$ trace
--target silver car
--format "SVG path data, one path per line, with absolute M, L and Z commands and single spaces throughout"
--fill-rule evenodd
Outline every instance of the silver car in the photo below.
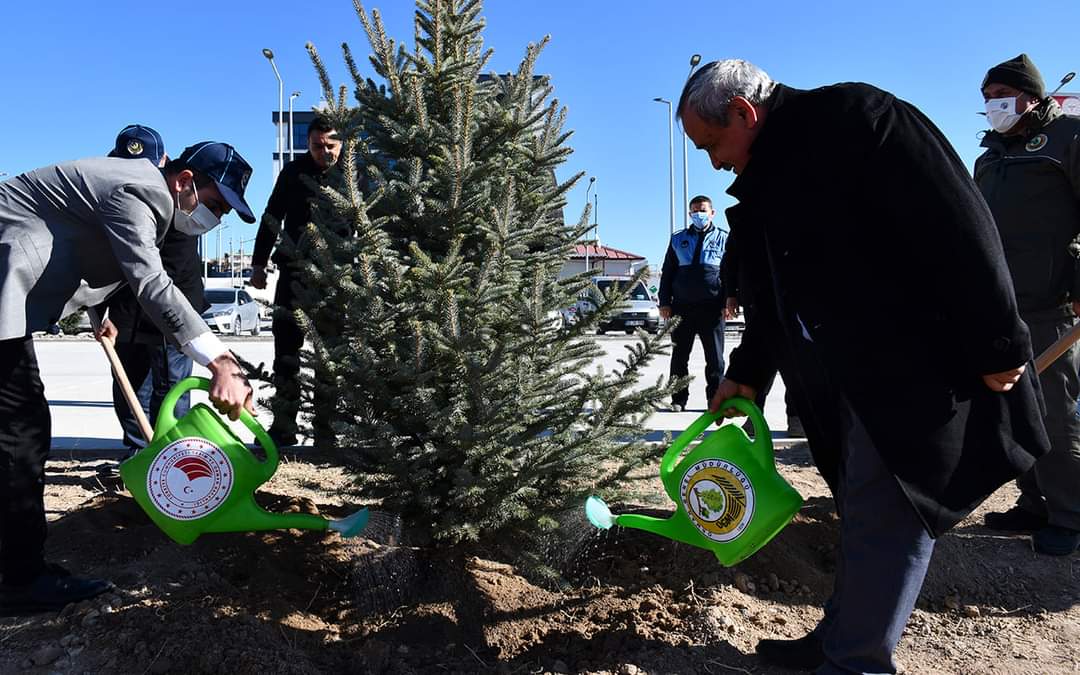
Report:
M 252 335 L 259 335 L 261 331 L 260 305 L 245 291 L 240 289 L 217 289 L 205 290 L 205 296 L 211 306 L 201 315 L 212 330 L 223 334 L 240 335 L 245 331 L 250 331 Z
M 597 327 L 598 334 L 616 330 L 631 334 L 639 327 L 651 333 L 659 332 L 660 324 L 659 310 L 655 301 L 642 281 L 635 281 L 623 301 L 610 318 Z M 596 289 L 584 291 L 582 299 L 576 304 L 576 315 L 583 316 L 596 310 L 603 299 L 595 295 L 597 289 L 602 293 L 610 293 L 613 289 L 625 290 L 626 286 L 631 284 L 632 278 L 628 276 L 598 276 L 592 278 Z

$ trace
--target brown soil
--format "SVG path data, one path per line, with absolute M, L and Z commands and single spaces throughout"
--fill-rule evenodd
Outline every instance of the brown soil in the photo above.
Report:
M 596 533 L 581 522 L 568 522 L 573 537 L 552 560 L 560 565 L 568 583 L 556 591 L 529 581 L 512 565 L 479 556 L 464 557 L 404 545 L 395 519 L 376 513 L 363 538 L 349 540 L 321 533 L 289 531 L 204 536 L 189 548 L 176 545 L 159 532 L 105 472 L 106 460 L 50 462 L 46 503 L 51 518 L 49 556 L 80 573 L 106 576 L 116 582 L 116 593 L 53 614 L 0 619 L 0 673 L 481 673 L 771 673 L 752 654 L 759 638 L 800 636 L 814 625 L 831 584 L 835 557 L 836 521 L 823 483 L 808 463 L 804 447 L 780 454 L 781 471 L 808 500 L 795 521 L 761 552 L 732 570 L 723 568 L 706 552 L 633 531 Z M 1080 669 L 1080 556 L 1056 559 L 1033 555 L 1025 538 L 997 536 L 979 525 L 984 510 L 1008 508 L 1016 493 L 1008 486 L 939 543 L 921 598 L 897 654 L 908 673 L 1073 673 Z M 273 511 L 300 510 L 338 516 L 349 512 L 349 479 L 336 467 L 292 460 L 261 491 L 261 502 Z M 665 508 L 658 481 L 655 494 L 639 495 L 641 508 Z

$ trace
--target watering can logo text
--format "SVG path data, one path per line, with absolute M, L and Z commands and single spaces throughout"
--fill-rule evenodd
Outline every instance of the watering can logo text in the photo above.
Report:
M 753 518 L 755 503 L 753 486 L 744 472 L 736 465 L 724 460 L 708 459 L 692 464 L 683 475 L 679 491 L 687 513 L 700 533 L 711 540 L 718 542 L 728 542 L 740 536 Z
M 147 473 L 147 492 L 153 505 L 166 516 L 179 520 L 191 520 L 204 517 L 222 505 L 230 494 L 234 480 L 233 466 L 227 456 L 216 446 L 204 439 L 196 437 L 186 437 L 169 444 L 156 455 Z

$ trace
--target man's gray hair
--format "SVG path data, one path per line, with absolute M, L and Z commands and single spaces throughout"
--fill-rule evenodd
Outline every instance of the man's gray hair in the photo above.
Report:
M 709 62 L 695 72 L 685 85 L 678 104 L 676 115 L 680 119 L 687 108 L 691 109 L 705 121 L 727 127 L 729 105 L 735 97 L 741 96 L 755 106 L 764 104 L 772 93 L 776 84 L 763 70 L 748 61 L 737 59 Z

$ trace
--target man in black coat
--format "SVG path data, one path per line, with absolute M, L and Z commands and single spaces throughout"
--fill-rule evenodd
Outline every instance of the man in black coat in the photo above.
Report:
M 677 109 L 686 131 L 698 148 L 708 151 L 714 167 L 739 174 L 728 192 L 740 202 L 726 212 L 756 306 L 711 406 L 715 411 L 731 396 L 753 397 L 776 366 L 791 388 L 817 464 L 834 491 L 840 518 L 840 558 L 834 590 L 816 631 L 796 641 L 761 641 L 757 652 L 766 661 L 825 674 L 896 672 L 892 655 L 921 588 L 935 539 L 958 522 L 997 488 L 1029 468 L 1048 447 L 1028 330 L 1020 319 L 997 232 L 982 196 L 943 134 L 914 107 L 866 84 L 842 84 L 805 91 L 777 84 L 750 62 L 731 60 L 705 65 L 687 82 Z
M 342 143 L 337 132 L 326 118 L 317 115 L 309 126 L 307 138 L 308 150 L 297 159 L 286 164 L 278 176 L 256 236 L 252 258 L 252 287 L 264 289 L 267 283 L 266 264 L 272 259 L 279 271 L 274 300 L 275 310 L 272 327 L 275 350 L 273 381 L 275 389 L 274 418 L 269 434 L 280 447 L 297 444 L 297 417 L 300 405 L 300 351 L 304 341 L 304 332 L 295 317 L 296 299 L 294 284 L 299 282 L 294 249 L 311 218 L 312 201 L 317 197 L 316 188 L 327 184 L 328 175 L 339 159 Z M 328 417 L 332 402 L 317 399 L 315 426 L 315 446 L 326 446 L 332 442 L 332 431 L 324 417 Z M 294 247 L 280 248 L 279 239 L 283 232 Z

